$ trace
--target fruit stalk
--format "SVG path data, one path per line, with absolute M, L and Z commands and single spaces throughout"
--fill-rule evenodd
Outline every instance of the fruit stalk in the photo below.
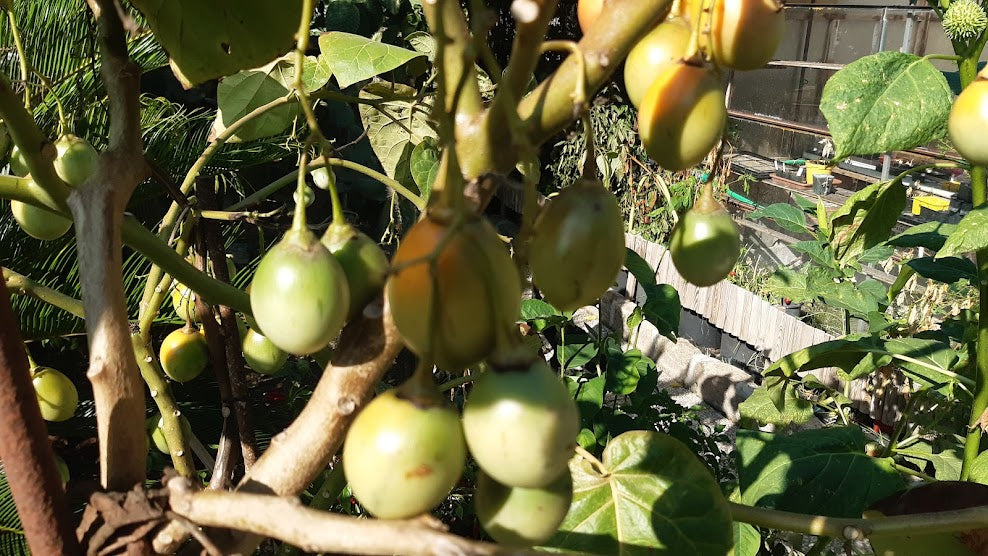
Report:
M 82 302 L 38 283 L 8 268 L 2 267 L 2 273 L 4 281 L 7 287 L 16 293 L 38 299 L 80 318 L 84 318 L 84 311 Z
M 0 458 L 3 462 L 10 487 L 31 551 L 35 554 L 70 554 L 79 552 L 71 517 L 54 461 L 54 457 L 32 383 L 27 360 L 15 317 L 9 303 L 10 296 L 5 284 L 0 284 Z

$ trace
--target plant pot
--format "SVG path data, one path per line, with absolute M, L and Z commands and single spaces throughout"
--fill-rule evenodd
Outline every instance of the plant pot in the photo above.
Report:
M 796 318 L 800 318 L 803 314 L 802 303 L 782 303 L 781 308 L 785 314 Z

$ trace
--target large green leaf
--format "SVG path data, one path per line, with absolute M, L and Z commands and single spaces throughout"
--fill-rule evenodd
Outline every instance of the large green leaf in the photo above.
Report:
M 655 272 L 646 260 L 633 250 L 626 247 L 625 258 L 624 265 L 640 284 L 645 285 L 655 285 L 656 281 Z M 635 292 L 628 292 L 633 294 Z
M 561 366 L 565 369 L 572 369 L 582 367 L 593 359 L 598 354 L 598 347 L 594 339 L 585 334 L 571 334 L 566 336 L 565 340 L 565 344 L 560 344 L 557 349 L 557 358 Z
M 748 217 L 753 220 L 766 219 L 770 219 L 784 229 L 797 234 L 813 234 L 809 226 L 804 211 L 797 207 L 786 203 L 777 203 L 767 206 L 758 208 L 751 212 Z
M 977 280 L 977 266 L 970 259 L 959 257 L 945 257 L 941 258 L 927 257 L 920 257 L 904 263 L 922 277 L 945 283 L 953 283 L 963 279 L 969 280 L 974 284 Z
M 930 221 L 914 226 L 895 236 L 888 240 L 888 244 L 895 247 L 922 247 L 936 251 L 942 248 L 947 239 L 956 229 L 956 225 L 934 221 Z
M 974 209 L 964 216 L 955 229 L 949 236 L 942 248 L 937 253 L 936 257 L 940 258 L 960 255 L 988 248 L 988 206 L 984 205 Z
M 832 214 L 829 238 L 836 260 L 845 264 L 853 261 L 866 251 L 888 240 L 891 231 L 905 205 L 906 199 L 905 189 L 897 180 L 872 184 L 855 193 L 836 211 Z
M 415 186 L 414 180 L 411 175 L 410 162 L 413 149 L 426 137 L 436 137 L 436 133 L 428 124 L 429 102 L 415 100 L 415 91 L 407 85 L 372 83 L 361 91 L 360 96 L 377 105 L 361 104 L 359 108 L 362 121 L 367 131 L 369 141 L 387 175 L 399 180 L 399 170 L 407 176 L 411 182 L 404 185 Z
M 849 64 L 832 76 L 824 87 L 819 108 L 826 118 L 835 144 L 835 160 L 852 155 L 864 155 L 909 149 L 932 142 L 944 135 L 946 122 L 953 100 L 953 95 L 944 76 L 930 61 L 915 55 L 889 51 L 863 57 Z
M 969 479 L 984 484 L 988 484 L 988 451 L 980 453 L 972 464 Z
M 603 470 L 599 470 L 581 456 L 569 462 L 574 484 L 574 500 L 559 532 L 546 544 L 552 547 L 589 553 L 614 555 L 650 554 L 684 556 L 726 554 L 734 542 L 729 510 L 716 481 L 702 462 L 682 443 L 668 435 L 651 431 L 629 431 L 611 440 L 603 452 Z
M 816 298 L 816 293 L 808 289 L 807 284 L 807 274 L 783 267 L 779 267 L 773 274 L 769 276 L 765 286 L 767 290 L 778 296 L 798 303 L 811 301 Z
M 656 364 L 638 349 L 631 349 L 623 352 L 618 345 L 609 345 L 607 349 L 606 372 L 606 387 L 609 392 L 620 395 L 626 395 L 635 391 L 640 380 L 648 374 L 656 372 Z
M 428 199 L 439 171 L 441 152 L 436 139 L 432 137 L 424 137 L 422 141 L 413 148 L 410 158 L 410 171 L 413 179 L 424 199 Z
M 267 63 L 293 47 L 301 11 L 301 0 L 273 2 L 266 0 L 214 0 L 206 2 L 198 0 L 134 0 L 133 4 L 145 15 L 157 39 L 170 55 L 172 68 L 177 78 L 187 87 Z
M 674 287 L 668 284 L 645 284 L 641 284 L 646 294 L 646 300 L 642 308 L 643 317 L 657 328 L 658 332 L 675 342 L 679 331 L 682 307 L 678 292 Z
M 795 386 L 787 380 L 780 377 L 767 377 L 764 384 L 755 390 L 747 399 L 740 403 L 738 408 L 741 418 L 755 421 L 761 425 L 770 424 L 778 426 L 786 426 L 790 424 L 803 424 L 810 420 L 813 415 L 812 405 L 809 401 L 798 396 L 795 390 Z
M 747 523 L 736 522 L 733 524 L 734 538 L 734 546 L 730 556 L 757 556 L 761 548 L 761 535 L 757 528 Z
M 333 31 L 319 36 L 320 62 L 324 62 L 331 70 L 340 88 L 345 88 L 353 84 L 395 69 L 418 57 L 425 57 L 421 53 L 387 44 L 355 34 Z
M 740 484 L 743 504 L 809 514 L 818 514 L 836 517 L 858 517 L 872 503 L 901 489 L 904 485 L 903 478 L 895 471 L 891 458 L 872 458 L 865 453 L 865 446 L 870 440 L 858 427 L 802 430 L 791 435 L 781 435 L 745 430 L 738 430 L 737 445 Z
M 932 463 L 935 473 L 935 478 L 942 481 L 949 480 L 960 480 L 963 456 L 960 446 L 952 446 L 936 451 L 933 445 L 923 439 L 903 448 L 896 449 L 895 454 L 917 463 L 922 471 L 926 462 Z
M 842 379 L 849 380 L 863 377 L 892 362 L 898 366 L 911 378 L 926 387 L 938 387 L 951 382 L 970 381 L 951 371 L 960 358 L 959 354 L 947 344 L 936 340 L 916 338 L 893 338 L 885 339 L 874 336 L 845 338 L 817 344 L 783 357 L 766 369 L 765 373 L 792 376 L 795 372 L 827 367 L 837 367 Z
M 212 129 L 213 135 L 218 135 L 242 117 L 263 105 L 288 95 L 294 78 L 285 74 L 289 69 L 293 70 L 291 63 L 285 60 L 279 60 L 260 68 L 242 71 L 223 79 L 220 83 L 217 90 L 218 111 Z M 246 141 L 276 135 L 288 128 L 299 113 L 298 104 L 290 103 L 270 110 L 242 125 L 229 141 L 233 142 Z

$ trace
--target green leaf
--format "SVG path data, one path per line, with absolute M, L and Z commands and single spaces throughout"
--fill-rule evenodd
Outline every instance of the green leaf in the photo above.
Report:
M 340 88 L 345 88 L 353 84 L 395 69 L 416 58 L 424 56 L 421 53 L 379 42 L 359 35 L 336 31 L 322 34 L 319 39 L 320 57 L 331 68 Z
M 260 68 L 238 72 L 222 80 L 217 89 L 218 110 L 212 128 L 213 137 L 220 134 L 228 127 L 250 112 L 263 105 L 288 95 L 291 87 L 287 84 L 284 72 L 290 65 L 281 60 Z M 228 142 L 242 142 L 276 135 L 286 130 L 299 113 L 298 104 L 290 103 L 270 110 L 242 125 Z
M 603 406 L 606 376 L 599 376 L 586 381 L 580 382 L 570 377 L 566 377 L 565 381 L 568 389 L 575 400 L 580 411 L 581 422 L 585 424 L 590 423 L 599 412 Z
M 558 346 L 557 353 L 557 357 L 561 366 L 567 370 L 582 367 L 593 359 L 598 354 L 598 346 L 592 338 L 583 334 L 571 334 L 566 336 L 566 343 Z
M 655 371 L 656 367 L 654 362 L 637 349 L 631 349 L 623 353 L 619 346 L 612 346 L 607 349 L 606 378 L 606 389 L 614 394 L 626 395 L 635 391 L 641 378 Z
M 558 533 L 546 545 L 574 551 L 613 555 L 650 554 L 676 556 L 702 556 L 727 553 L 733 542 L 730 513 L 717 483 L 704 464 L 682 443 L 668 435 L 651 431 L 630 431 L 612 439 L 604 450 L 602 459 L 605 475 L 579 456 L 569 462 L 574 484 L 574 499 Z
M 884 261 L 892 257 L 895 251 L 891 245 L 885 244 L 879 244 L 866 250 L 857 258 L 857 262 L 860 264 L 876 263 Z
M 310 93 L 314 92 L 322 88 L 328 83 L 332 75 L 331 68 L 322 60 L 313 56 L 306 56 L 303 63 L 303 81 L 302 86 L 306 93 Z M 295 80 L 295 60 L 294 55 L 281 58 L 278 62 L 283 65 L 282 76 L 284 84 L 289 88 L 294 88 Z
M 877 299 L 867 291 L 862 290 L 851 281 L 834 282 L 826 272 L 821 272 L 815 267 L 809 274 L 807 281 L 807 289 L 812 293 L 822 298 L 827 305 L 850 311 L 853 315 L 866 319 L 869 313 L 879 311 Z
M 829 239 L 836 260 L 845 264 L 856 260 L 862 253 L 888 240 L 890 233 L 905 205 L 906 199 L 905 189 L 897 180 L 872 184 L 856 192 L 832 215 Z
M 737 436 L 739 475 L 743 504 L 788 511 L 837 517 L 858 517 L 872 503 L 903 488 L 903 478 L 894 470 L 891 458 L 871 458 L 865 452 L 865 446 L 870 440 L 858 427 L 805 430 L 789 435 L 779 435 L 739 429 Z
M 984 484 L 988 484 L 988 451 L 985 451 L 977 456 L 971 466 L 970 471 L 969 480 Z
M 908 448 L 895 450 L 896 454 L 920 464 L 920 470 L 924 469 L 925 462 L 931 462 L 935 470 L 935 478 L 942 481 L 956 481 L 960 479 L 963 457 L 962 451 L 957 447 L 951 447 L 935 452 L 933 446 L 925 441 L 920 441 L 908 446 Z
M 969 259 L 960 257 L 946 257 L 942 258 L 926 257 L 911 259 L 904 264 L 923 277 L 949 284 L 964 279 L 976 284 L 978 276 L 977 267 L 974 262 Z
M 888 240 L 888 244 L 895 247 L 922 247 L 936 251 L 942 248 L 948 237 L 953 233 L 957 226 L 953 224 L 931 221 L 914 226 L 895 236 Z
M 4 470 L 0 465 L 0 553 L 6 555 L 17 556 L 30 554 L 25 535 Z
M 631 249 L 626 247 L 625 260 L 624 265 L 640 284 L 645 285 L 655 285 L 656 281 L 655 272 L 645 259 L 641 257 L 638 253 Z
M 900 267 L 899 273 L 894 283 L 889 287 L 886 298 L 889 303 L 893 302 L 905 286 L 909 279 L 917 272 L 909 267 L 904 265 Z
M 412 150 L 427 137 L 436 137 L 435 131 L 430 127 L 427 117 L 430 106 L 431 98 L 423 101 L 415 101 L 415 91 L 410 87 L 398 84 L 371 83 L 360 92 L 360 97 L 380 103 L 378 107 L 361 103 L 359 110 L 371 146 L 388 176 L 397 179 L 399 168 L 409 170 Z
M 793 385 L 786 380 L 778 377 L 768 377 L 763 385 L 753 391 L 752 395 L 738 405 L 739 413 L 742 419 L 755 421 L 761 425 L 772 424 L 778 426 L 786 426 L 793 423 L 800 424 L 808 422 L 813 417 L 812 404 L 808 401 L 798 396 Z M 781 410 L 778 406 L 781 400 Z
M 960 255 L 980 250 L 988 247 L 988 206 L 983 205 L 972 210 L 960 220 L 956 228 L 949 236 L 947 240 L 935 257 L 939 258 Z
M 832 257 L 824 246 L 819 241 L 811 240 L 797 241 L 790 246 L 793 250 L 807 254 L 812 262 L 825 266 L 832 264 Z
M 169 54 L 173 71 L 180 82 L 187 88 L 211 79 L 233 74 L 238 71 L 263 65 L 294 47 L 302 3 L 298 0 L 272 2 L 265 0 L 215 0 L 207 2 L 196 0 L 134 0 L 133 3 L 147 19 L 155 37 Z
M 817 206 L 817 204 L 813 201 L 804 196 L 794 193 L 793 192 L 792 198 L 796 203 L 797 206 L 803 211 L 807 213 L 815 214 Z
M 795 372 L 836 366 L 841 377 L 846 380 L 856 379 L 871 373 L 884 364 L 893 361 L 909 376 L 925 387 L 939 387 L 945 384 L 962 380 L 969 382 L 951 371 L 961 356 L 947 344 L 939 341 L 919 338 L 895 338 L 883 339 L 875 336 L 851 337 L 817 344 L 790 354 L 778 360 L 765 370 L 766 375 L 779 374 L 792 377 Z
M 732 550 L 731 556 L 757 556 L 761 548 L 761 536 L 757 528 L 747 523 L 733 522 L 733 530 L 734 546 Z
M 410 160 L 410 166 L 411 174 L 424 199 L 428 200 L 439 169 L 439 163 L 441 155 L 437 139 L 430 137 L 423 137 L 422 141 L 413 148 Z
M 786 203 L 777 203 L 767 206 L 758 208 L 751 212 L 748 217 L 754 220 L 758 220 L 764 218 L 770 219 L 781 227 L 791 232 L 799 234 L 803 233 L 812 235 L 812 231 L 809 227 L 806 218 L 805 213 L 799 208 Z
M 798 303 L 812 301 L 816 296 L 815 292 L 811 291 L 807 288 L 807 276 L 804 274 L 785 267 L 780 267 L 767 279 L 765 287 L 769 291 L 778 296 Z
M 851 155 L 867 155 L 891 151 L 906 150 L 929 143 L 944 136 L 947 118 L 953 101 L 953 95 L 943 74 L 929 60 L 910 54 L 887 51 L 864 57 L 847 65 L 829 79 L 823 89 L 820 108 L 826 119 L 835 144 L 834 159 L 841 159 Z
M 642 312 L 645 319 L 657 328 L 658 332 L 672 341 L 676 341 L 679 329 L 682 308 L 678 292 L 674 287 L 668 284 L 661 284 L 649 285 L 643 284 L 643 288 L 646 294 L 646 300 L 642 308 Z
M 550 304 L 542 300 L 534 299 L 524 299 L 521 304 L 521 319 L 527 321 L 542 318 L 546 318 L 554 316 L 561 316 L 560 312 Z
M 626 320 L 626 325 L 629 330 L 635 330 L 644 320 L 644 314 L 642 308 L 639 306 L 635 306 L 633 310 L 629 315 Z

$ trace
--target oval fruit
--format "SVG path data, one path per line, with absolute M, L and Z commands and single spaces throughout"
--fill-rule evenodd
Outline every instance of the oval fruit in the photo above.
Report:
M 251 284 L 250 299 L 254 317 L 261 333 L 282 350 L 295 355 L 309 355 L 322 349 L 340 332 L 349 308 L 350 296 L 344 272 L 337 261 L 308 230 L 296 231 L 290 230 L 283 239 L 265 254 L 257 268 Z
M 953 104 L 948 121 L 948 131 L 950 139 L 958 152 L 973 165 L 988 165 L 988 137 L 984 134 L 988 126 L 988 79 L 980 77 L 962 91 Z
M 396 270 L 385 287 L 396 326 L 410 349 L 421 357 L 429 356 L 439 367 L 449 371 L 460 370 L 483 359 L 494 349 L 496 329 L 508 330 L 520 314 L 521 283 L 515 267 L 505 246 L 489 223 L 481 218 L 468 219 L 443 245 L 434 266 L 426 260 L 451 230 L 449 225 L 427 216 L 414 225 L 402 240 L 392 262 Z M 437 272 L 434 282 L 430 268 L 435 268 Z M 430 323 L 433 311 L 439 316 Z
M 586 33 L 598 18 L 603 8 L 603 0 L 579 0 L 577 7 L 577 15 L 580 28 L 583 33 Z
M 11 151 L 9 163 L 11 172 L 16 176 L 23 177 L 29 174 L 30 170 L 22 153 L 18 147 L 14 145 Z
M 676 225 L 670 237 L 669 248 L 673 262 L 678 272 L 690 283 L 702 287 L 710 286 L 724 279 L 734 267 L 740 255 L 740 240 L 738 230 L 731 217 L 720 203 L 713 198 L 712 188 L 708 183 L 691 210 L 684 214 Z
M 41 410 L 42 417 L 47 421 L 56 422 L 68 420 L 74 415 L 79 399 L 77 389 L 70 379 L 62 373 L 49 367 L 37 367 L 33 372 L 32 381 Z
M 750 70 L 762 67 L 771 60 L 781 41 L 785 26 L 785 17 L 782 7 L 777 0 L 714 0 L 709 19 L 710 32 L 700 34 L 701 47 L 709 53 L 716 64 L 738 70 Z M 695 22 L 704 0 L 687 0 L 689 5 L 686 9 Z
M 639 134 L 650 157 L 666 169 L 672 171 L 680 171 L 700 163 L 716 144 L 720 137 L 727 119 L 724 94 L 718 81 L 709 69 L 684 62 L 679 62 L 668 67 L 659 74 L 643 98 L 639 113 Z
M 562 310 L 573 310 L 591 303 L 598 298 L 613 284 L 624 262 L 625 251 L 623 218 L 617 200 L 598 180 L 581 179 L 550 200 L 548 205 L 537 218 L 531 240 L 529 256 L 534 282 L 548 302 Z
M 72 220 L 64 217 L 54 212 L 23 202 L 11 200 L 11 210 L 15 221 L 19 224 L 23 231 L 32 237 L 44 241 L 51 241 L 64 235 L 72 226 Z
M 538 545 L 546 541 L 554 535 L 568 512 L 573 494 L 573 486 L 570 472 L 567 468 L 560 476 L 543 488 L 528 488 L 512 487 L 500 484 L 482 472 L 478 473 L 474 502 L 476 513 L 483 529 L 498 543 L 515 547 Z
M 187 287 L 182 284 L 176 282 L 171 294 L 171 299 L 173 308 L 177 316 L 181 319 L 191 323 L 196 323 L 201 322 L 199 318 L 198 311 L 196 305 L 196 294 Z
M 385 283 L 389 268 L 388 258 L 375 241 L 349 224 L 333 222 L 322 237 L 321 242 L 337 260 L 345 273 L 350 293 L 350 309 L 348 318 L 352 318 L 361 312 L 372 299 L 379 294 Z
M 682 60 L 688 47 L 691 36 L 691 30 L 687 23 L 680 19 L 668 19 L 651 31 L 634 46 L 626 58 L 624 71 L 625 87 L 630 101 L 635 107 L 639 107 L 649 87 L 660 73 L 675 62 Z
M 409 518 L 429 511 L 442 501 L 459 480 L 465 462 L 466 452 L 459 420 L 451 408 L 444 406 L 420 407 L 391 390 L 376 397 L 357 415 L 346 436 L 342 457 L 344 472 L 354 495 L 371 514 L 383 519 L 398 519 Z
M 65 134 L 54 142 L 57 154 L 54 163 L 54 168 L 57 175 L 70 186 L 79 186 L 97 170 L 99 155 L 89 142 L 82 138 L 71 134 Z
M 69 469 L 64 459 L 57 454 L 53 454 L 55 467 L 59 478 L 63 488 L 64 489 L 70 479 L 70 474 Z
M 560 476 L 565 470 L 575 448 L 579 427 L 579 412 L 566 387 L 542 360 L 537 361 L 519 370 L 491 370 L 481 375 L 476 381 L 463 409 L 463 430 L 470 452 L 482 470 L 497 481 L 508 486 L 530 488 L 544 487 Z
M 164 422 L 160 413 L 156 413 L 146 421 L 146 427 L 152 443 L 161 452 L 169 455 L 170 451 L 164 431 Z M 189 439 L 192 435 L 191 424 L 185 416 L 181 415 L 179 419 L 180 424 L 184 438 Z
M 264 336 L 253 329 L 248 329 L 242 340 L 242 347 L 245 360 L 251 369 L 259 373 L 271 375 L 275 374 L 283 367 L 289 356 L 287 352 L 280 349 Z
M 207 366 L 209 355 L 207 343 L 202 333 L 194 327 L 185 326 L 170 333 L 162 342 L 159 353 L 160 363 L 166 375 L 179 382 L 185 382 L 196 378 Z

